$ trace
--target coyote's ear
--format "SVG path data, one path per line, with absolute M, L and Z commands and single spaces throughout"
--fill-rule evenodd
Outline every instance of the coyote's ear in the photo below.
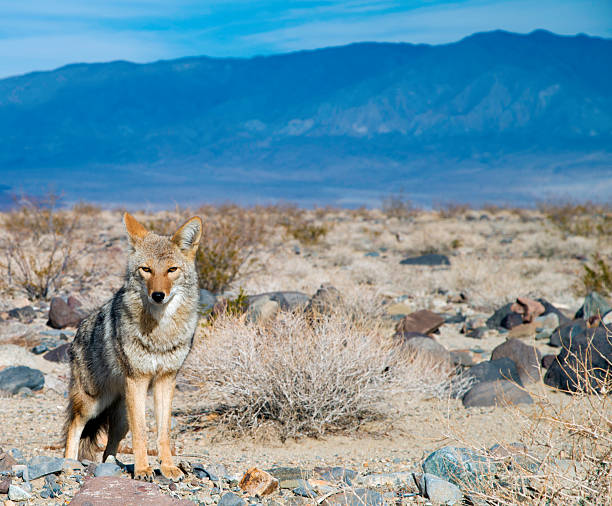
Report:
M 202 222 L 200 218 L 196 216 L 191 218 L 180 227 L 172 237 L 172 241 L 183 251 L 194 253 L 198 246 L 201 238 L 202 230 Z
M 129 236 L 132 244 L 145 237 L 149 233 L 142 224 L 136 220 L 133 216 L 126 212 L 124 215 L 124 222 Z

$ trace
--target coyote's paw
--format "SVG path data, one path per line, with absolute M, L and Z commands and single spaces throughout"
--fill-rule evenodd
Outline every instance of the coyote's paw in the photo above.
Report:
M 134 479 L 152 482 L 154 478 L 154 472 L 151 466 L 148 466 L 143 468 L 137 469 L 135 469 L 134 474 Z
M 161 472 L 164 477 L 173 481 L 178 481 L 182 480 L 183 476 L 183 472 L 177 467 L 173 465 L 165 465 L 161 464 Z

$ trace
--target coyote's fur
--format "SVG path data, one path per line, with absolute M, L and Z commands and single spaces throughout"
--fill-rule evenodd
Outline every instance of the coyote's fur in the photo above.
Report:
M 190 218 L 170 239 L 150 232 L 127 212 L 124 218 L 131 246 L 124 286 L 105 304 L 81 323 L 70 349 L 70 394 L 65 431 L 65 458 L 87 458 L 93 460 L 99 434 L 104 431 L 108 438 L 102 461 L 117 452 L 120 442 L 130 429 L 135 462 L 134 478 L 152 480 L 154 471 L 148 464 L 146 440 L 145 403 L 148 389 L 152 385 L 157 431 L 157 446 L 163 475 L 176 481 L 182 477 L 181 471 L 173 464 L 169 438 L 172 401 L 176 375 L 191 349 L 198 319 L 199 288 L 194 261 L 201 235 L 202 223 L 199 217 Z

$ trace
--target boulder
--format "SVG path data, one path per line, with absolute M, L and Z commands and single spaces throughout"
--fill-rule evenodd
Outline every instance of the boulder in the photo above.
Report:
M 124 477 L 100 477 L 86 478 L 84 484 L 74 496 L 69 504 L 73 506 L 122 506 L 127 505 L 158 506 L 194 506 L 194 502 L 187 500 L 175 499 L 161 492 L 157 484 L 134 480 Z
M 280 307 L 279 303 L 266 296 L 258 296 L 249 300 L 247 312 L 247 319 L 251 322 L 265 322 L 274 316 L 278 311 Z
M 605 300 L 603 296 L 596 292 L 591 292 L 586 296 L 583 304 L 575 315 L 575 319 L 580 318 L 587 321 L 594 317 L 600 318 L 612 310 L 612 306 Z
M 495 360 L 503 358 L 509 358 L 514 362 L 518 371 L 522 384 L 529 384 L 540 380 L 540 373 L 541 353 L 535 347 L 528 345 L 517 339 L 510 338 L 503 343 L 499 345 L 492 351 L 491 360 Z
M 532 322 L 535 318 L 539 316 L 545 312 L 545 307 L 539 302 L 534 300 L 527 297 L 518 297 L 515 302 L 510 308 L 513 312 L 521 315 L 524 323 L 528 323 Z
M 413 473 L 414 481 L 421 495 L 425 498 L 430 500 L 435 504 L 455 505 L 462 502 L 463 498 L 463 494 L 459 488 L 454 484 L 441 478 L 432 474 L 426 473 L 421 474 Z
M 545 309 L 541 316 L 547 316 L 545 315 L 556 314 L 559 319 L 559 324 L 567 323 L 570 319 L 557 308 L 545 299 L 541 298 L 536 300 L 543 305 Z
M 481 362 L 469 368 L 465 375 L 473 377 L 476 383 L 499 380 L 508 380 L 516 383 L 522 385 L 522 382 L 518 370 L 514 361 L 506 357 L 498 359 Z
M 305 313 L 315 318 L 318 315 L 330 315 L 337 311 L 337 308 L 343 304 L 343 298 L 339 290 L 330 284 L 322 284 L 321 286 L 310 300 L 305 309 Z
M 550 368 L 550 367 L 556 358 L 556 356 L 551 354 L 547 354 L 542 357 L 541 364 L 542 368 L 546 369 Z
M 408 349 L 416 352 L 417 353 L 425 353 L 430 355 L 431 357 L 440 362 L 451 362 L 451 357 L 450 353 L 446 348 L 431 337 L 414 337 L 403 344 Z
M 18 393 L 20 389 L 25 387 L 35 391 L 43 388 L 44 384 L 44 376 L 41 371 L 24 366 L 16 366 L 14 367 L 8 367 L 0 371 L 0 390 L 7 391 L 13 394 Z
M 60 297 L 54 297 L 51 301 L 49 312 L 49 318 L 47 324 L 51 327 L 57 329 L 62 329 L 66 327 L 78 327 L 79 324 L 84 317 L 82 313 L 76 309 L 71 307 Z
M 412 332 L 424 334 L 430 334 L 436 330 L 445 323 L 445 318 L 437 314 L 427 310 L 420 310 L 405 316 L 397 325 L 396 328 L 396 333 Z
M 515 312 L 511 312 L 504 316 L 504 317 L 501 321 L 500 326 L 506 329 L 510 330 L 522 324 L 523 322 L 523 316 Z
M 20 308 L 11 309 L 8 313 L 9 317 L 16 319 L 23 323 L 27 324 L 32 322 L 36 316 L 36 312 L 34 311 L 33 307 L 28 305 Z
M 252 297 L 266 297 L 278 303 L 282 311 L 294 311 L 300 308 L 304 308 L 308 305 L 310 298 L 307 294 L 295 291 L 278 291 L 276 292 L 269 292 L 257 295 Z
M 471 450 L 464 448 L 451 446 L 447 446 L 439 449 L 430 454 L 422 464 L 423 471 L 448 481 L 460 487 L 466 483 L 474 483 L 484 476 L 492 473 L 496 470 L 494 464 L 487 458 Z
M 464 407 L 471 407 L 498 406 L 513 405 L 523 403 L 530 404 L 534 402 L 529 393 L 510 381 L 504 380 L 482 382 L 475 385 L 465 394 L 462 400 Z
M 604 327 L 597 327 L 571 339 L 569 343 L 563 343 L 562 349 L 548 369 L 544 378 L 544 384 L 569 392 L 594 389 L 600 391 L 606 377 L 610 377 L 612 370 L 612 338 Z M 588 378 L 585 372 L 585 367 L 589 371 Z
M 445 255 L 431 253 L 433 254 L 426 254 L 414 257 L 409 257 L 404 259 L 400 261 L 400 264 L 405 265 L 412 265 L 435 266 L 450 266 L 450 262 L 449 258 Z
M 515 314 L 511 309 L 513 303 L 508 303 L 495 311 L 493 315 L 486 321 L 486 326 L 491 329 L 497 329 L 506 328 L 502 326 L 502 321 L 511 314 Z

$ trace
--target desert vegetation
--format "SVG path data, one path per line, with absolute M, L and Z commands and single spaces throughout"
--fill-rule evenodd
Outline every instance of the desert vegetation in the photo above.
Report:
M 136 211 L 134 215 L 156 233 L 169 234 L 194 213 L 204 218 L 203 238 L 196 257 L 202 291 L 202 318 L 192 353 L 179 380 L 174 421 L 178 435 L 177 455 L 193 463 L 220 458 L 238 473 L 247 464 L 262 466 L 349 466 L 361 477 L 353 483 L 328 478 L 326 483 L 337 493 L 352 494 L 364 487 L 387 494 L 385 501 L 401 504 L 422 503 L 429 492 L 417 488 L 425 459 L 445 447 L 462 448 L 473 462 L 444 477 L 474 503 L 505 504 L 607 504 L 612 495 L 610 378 L 608 370 L 593 370 L 585 352 L 569 363 L 579 381 L 569 394 L 547 385 L 540 379 L 547 373 L 538 356 L 538 381 L 514 385 L 532 401 L 517 404 L 512 396 L 492 407 L 464 407 L 461 399 L 475 385 L 471 367 L 490 361 L 493 351 L 512 337 L 553 360 L 559 352 L 545 323 L 521 321 L 518 330 L 487 325 L 487 318 L 519 297 L 548 301 L 563 314 L 585 333 L 606 330 L 605 310 L 572 320 L 588 295 L 594 303 L 608 303 L 611 291 L 612 237 L 609 206 L 546 203 L 530 210 L 491 205 L 475 208 L 461 203 L 444 203 L 431 210 L 418 208 L 401 192 L 384 199 L 381 209 L 301 209 L 288 205 L 249 207 L 226 205 L 152 212 Z M 22 411 L 42 406 L 50 413 L 48 423 L 23 422 L 29 433 L 18 430 L 4 436 L 0 447 L 14 446 L 31 455 L 60 450 L 46 450 L 61 419 L 62 395 L 67 379 L 64 365 L 47 366 L 32 351 L 38 346 L 55 347 L 63 341 L 48 336 L 49 301 L 54 298 L 79 299 L 83 313 L 104 301 L 121 285 L 127 244 L 119 210 L 104 209 L 85 203 L 65 207 L 56 195 L 42 200 L 23 198 L 0 216 L 0 293 L 0 367 L 29 364 L 45 370 L 45 389 L 20 395 L 1 394 L 0 424 L 4 427 Z M 421 310 L 442 320 L 420 334 L 421 342 L 398 330 L 398 323 Z M 402 484 L 371 485 L 385 473 Z M 441 348 L 420 349 L 413 343 L 432 341 Z M 179 489 L 181 498 L 201 494 L 188 487 Z M 220 499 L 209 486 L 198 482 L 209 498 Z M 62 331 L 67 342 L 75 330 L 67 329 Z M 131 458 L 129 445 L 124 447 L 126 461 Z

